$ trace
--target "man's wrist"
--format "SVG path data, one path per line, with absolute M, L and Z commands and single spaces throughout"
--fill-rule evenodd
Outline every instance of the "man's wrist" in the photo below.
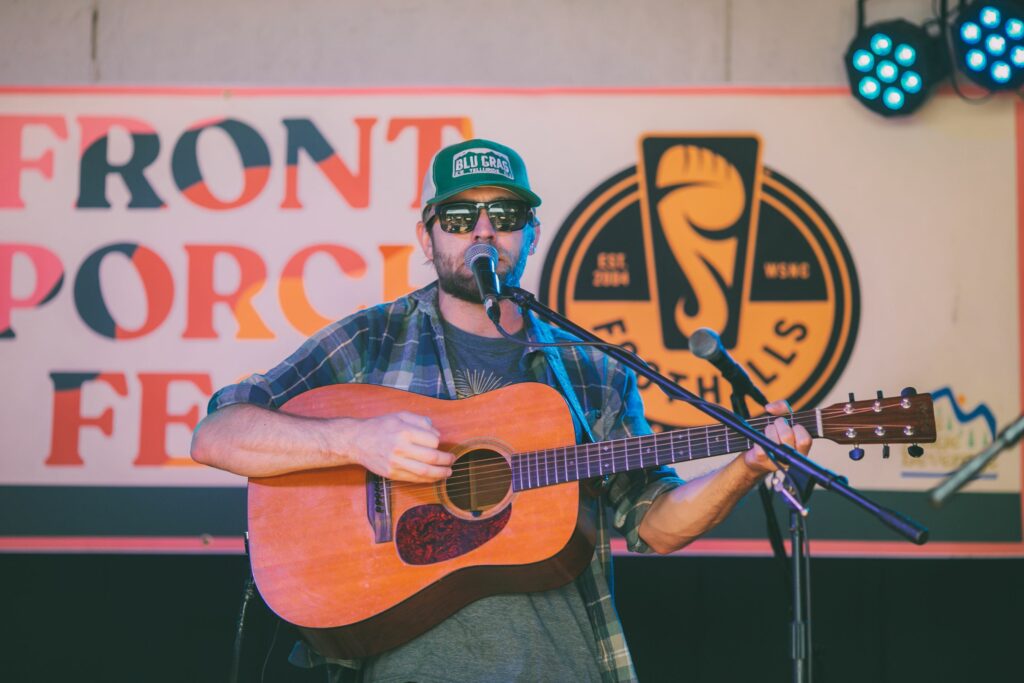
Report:
M 736 458 L 739 462 L 740 475 L 748 485 L 749 488 L 753 488 L 757 484 L 768 474 L 773 470 L 750 463 L 750 457 L 756 457 L 749 452 L 745 452 Z
M 353 464 L 357 463 L 349 448 L 344 451 L 339 450 L 339 445 L 352 442 L 351 433 L 355 423 L 349 418 L 328 418 L 326 419 L 316 419 L 314 429 L 321 460 L 329 466 L 336 466 Z

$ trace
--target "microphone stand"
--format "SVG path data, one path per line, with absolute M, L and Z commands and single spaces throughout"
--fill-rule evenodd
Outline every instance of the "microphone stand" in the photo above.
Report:
M 746 437 L 751 443 L 760 445 L 774 462 L 788 465 L 789 469 L 783 474 L 781 470 L 772 476 L 774 487 L 782 496 L 791 510 L 792 576 L 793 606 L 792 638 L 793 680 L 799 683 L 810 683 L 811 677 L 809 568 L 804 550 L 806 537 L 805 518 L 808 512 L 804 504 L 816 484 L 832 491 L 875 516 L 878 520 L 915 544 L 924 544 L 928 538 L 928 530 L 915 521 L 875 503 L 848 485 L 845 478 L 822 467 L 786 444 L 777 444 L 749 425 L 744 391 L 734 386 L 732 401 L 735 413 L 713 403 L 706 402 L 690 391 L 680 386 L 622 349 L 610 344 L 603 351 L 658 386 L 670 397 L 686 401 L 718 422 Z M 587 341 L 605 343 L 601 338 L 536 300 L 533 294 L 516 287 L 505 287 L 500 298 L 511 300 L 519 306 Z
M 1020 415 L 1017 419 L 1003 429 L 988 447 L 964 463 L 945 480 L 929 492 L 929 499 L 932 505 L 937 508 L 942 506 L 946 500 L 978 476 L 983 468 L 1004 450 L 1014 445 L 1024 436 L 1024 415 Z
M 874 502 L 847 484 L 846 478 L 830 471 L 807 458 L 791 447 L 773 441 L 727 409 L 713 403 L 703 401 L 700 397 L 635 359 L 625 351 L 610 345 L 604 351 L 656 385 L 671 397 L 686 401 L 718 422 L 742 435 L 753 444 L 760 445 L 775 461 L 789 466 L 790 471 L 801 472 L 809 479 L 809 485 L 817 485 L 832 491 L 868 512 L 902 536 L 920 546 L 928 540 L 928 530 L 917 522 Z M 538 301 L 531 293 L 516 287 L 505 287 L 501 298 L 510 299 L 522 308 L 532 311 L 545 320 L 559 326 L 584 340 L 607 344 L 600 338 Z
M 791 567 L 790 571 L 792 620 L 791 625 L 791 652 L 793 679 L 796 683 L 810 683 L 812 679 L 812 640 L 811 633 L 809 556 L 804 551 L 809 542 L 806 530 L 806 516 L 810 513 L 806 503 L 813 489 L 805 478 L 799 477 L 798 473 L 786 474 L 780 471 L 770 475 L 771 488 L 779 492 L 782 499 L 790 511 Z M 769 483 L 759 484 L 759 492 L 768 517 L 769 533 L 775 555 L 785 563 L 785 551 L 782 547 L 768 489 Z M 756 393 L 761 401 L 764 395 L 755 387 L 749 392 L 739 383 L 730 382 L 732 387 L 731 402 L 734 412 L 742 419 L 749 420 L 750 414 L 746 401 L 748 393 Z

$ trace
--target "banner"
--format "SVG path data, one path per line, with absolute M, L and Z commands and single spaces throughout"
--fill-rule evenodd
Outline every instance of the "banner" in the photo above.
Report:
M 928 508 L 924 493 L 991 440 L 1021 409 L 1020 193 L 1024 177 L 1024 106 L 1006 97 L 976 108 L 942 94 L 912 119 L 889 122 L 864 111 L 844 89 L 294 89 L 6 88 L 0 92 L 0 346 L 10 387 L 1 412 L 5 437 L 0 465 L 0 550 L 239 551 L 245 526 L 244 479 L 194 464 L 188 456 L 191 433 L 216 388 L 276 364 L 318 328 L 355 310 L 400 296 L 433 280 L 414 238 L 420 183 L 432 154 L 443 145 L 475 136 L 497 139 L 523 154 L 540 197 L 540 243 L 522 284 L 539 298 L 615 343 L 625 344 L 702 397 L 728 405 L 729 393 L 712 367 L 687 351 L 687 332 L 710 326 L 768 395 L 802 410 L 916 390 L 933 394 L 939 439 L 913 458 L 905 445 L 866 446 L 863 459 L 850 460 L 850 446 L 818 441 L 811 456 L 880 502 L 926 522 L 934 540 L 920 549 L 898 539 L 869 515 L 824 491 L 811 497 L 811 527 L 817 553 L 1023 555 L 1020 450 L 1005 454 L 941 511 Z M 687 552 L 766 552 L 760 506 L 748 503 Z M 705 424 L 706 418 L 641 383 L 647 414 L 657 430 Z M 686 477 L 725 463 L 720 457 L 679 467 Z

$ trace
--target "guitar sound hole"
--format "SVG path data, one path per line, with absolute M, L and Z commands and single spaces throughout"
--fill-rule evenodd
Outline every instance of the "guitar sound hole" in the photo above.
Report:
M 498 504 L 505 498 L 511 484 L 511 472 L 508 462 L 499 454 L 490 450 L 480 449 L 467 452 L 454 463 L 451 476 L 446 482 L 446 492 L 451 503 L 459 509 L 475 516 L 483 514 Z

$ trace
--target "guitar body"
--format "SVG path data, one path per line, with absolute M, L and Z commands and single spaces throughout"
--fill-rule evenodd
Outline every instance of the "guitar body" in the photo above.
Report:
M 580 479 L 740 451 L 752 445 L 743 435 L 713 425 L 576 446 L 572 418 L 560 393 L 545 385 L 523 382 L 463 400 L 441 400 L 375 385 L 345 384 L 313 389 L 290 400 L 282 410 L 303 416 L 368 418 L 403 411 L 429 416 L 440 433 L 440 448 L 456 455 L 452 476 L 444 481 L 425 485 L 385 480 L 357 466 L 306 471 L 248 481 L 249 556 L 257 586 L 272 611 L 297 626 L 323 656 L 345 659 L 370 656 L 397 646 L 428 630 L 474 600 L 494 594 L 548 590 L 568 583 L 585 569 L 593 555 L 596 532 L 591 519 L 581 508 Z M 907 389 L 898 397 L 853 401 L 789 415 L 792 423 L 804 426 L 812 436 L 842 443 L 914 444 L 937 440 L 931 396 Z M 752 419 L 751 424 L 764 430 L 774 417 Z M 928 532 L 921 527 L 913 541 L 923 544 Z
M 277 615 L 297 626 L 322 655 L 337 658 L 365 657 L 390 649 L 431 628 L 470 602 L 492 594 L 546 590 L 564 585 L 580 574 L 592 558 L 596 530 L 580 509 L 580 484 L 573 482 L 513 492 L 510 454 L 575 444 L 572 420 L 562 395 L 546 385 L 525 382 L 459 401 L 436 399 L 375 385 L 347 384 L 318 388 L 295 397 L 282 410 L 303 416 L 368 418 L 404 410 L 429 416 L 441 435 L 441 449 L 457 454 L 453 475 L 445 482 L 422 484 L 379 480 L 357 465 L 250 479 L 248 493 L 249 554 L 256 583 L 265 601 Z

